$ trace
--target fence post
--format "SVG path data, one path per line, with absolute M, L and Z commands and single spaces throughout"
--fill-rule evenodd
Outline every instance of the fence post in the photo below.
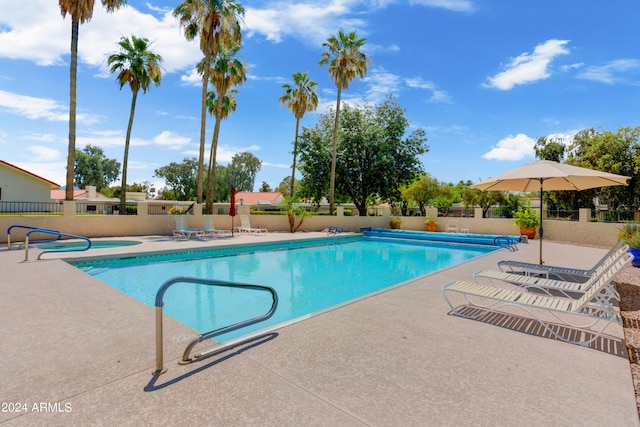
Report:
M 590 208 L 580 208 L 579 211 L 579 222 L 590 222 L 591 220 L 592 212 Z
M 146 201 L 138 201 L 137 204 L 137 216 L 148 216 L 149 207 L 149 203 L 145 200 Z
M 64 202 L 63 200 L 63 213 L 62 211 L 63 216 L 75 216 L 76 214 L 76 200 L 70 201 L 65 200 Z

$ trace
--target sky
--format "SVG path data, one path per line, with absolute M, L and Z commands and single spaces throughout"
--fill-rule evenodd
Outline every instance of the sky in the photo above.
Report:
M 245 0 L 242 59 L 247 67 L 248 81 L 238 88 L 237 109 L 221 126 L 217 159 L 226 165 L 237 152 L 251 152 L 263 162 L 256 179 L 256 191 L 264 180 L 274 189 L 290 172 L 295 125 L 294 115 L 278 102 L 285 83 L 293 84 L 292 73 L 306 71 L 318 87 L 319 108 L 306 114 L 300 125 L 313 127 L 321 114 L 335 107 L 337 91 L 326 66 L 318 66 L 326 39 L 340 31 L 355 32 L 367 41 L 363 48 L 370 61 L 366 78 L 356 78 L 343 93 L 343 102 L 355 105 L 382 103 L 390 94 L 405 109 L 411 130 L 422 127 L 427 134 L 429 151 L 420 157 L 426 172 L 443 182 L 480 181 L 536 160 L 533 148 L 537 137 L 548 136 L 568 142 L 577 131 L 590 128 L 615 132 L 621 126 L 640 126 L 640 1 L 622 0 L 605 4 L 600 0 L 565 1 L 465 0 L 274 0 Z M 114 75 L 109 73 L 106 58 L 119 50 L 119 38 L 134 35 L 151 40 L 151 49 L 164 58 L 162 84 L 138 96 L 129 154 L 128 183 L 148 181 L 160 188 L 164 185 L 154 174 L 155 169 L 199 154 L 201 77 L 193 69 L 202 57 L 198 41 L 187 41 L 172 13 L 179 0 L 129 0 L 127 6 L 109 15 L 97 0 L 92 20 L 80 26 L 77 98 L 77 150 L 89 144 L 103 148 L 106 156 L 122 162 L 131 98 L 128 86 L 120 90 Z M 17 4 L 4 0 L 0 2 L 0 158 L 64 186 L 68 140 L 70 17 L 63 18 L 55 0 L 28 0 Z M 215 120 L 208 115 L 206 140 L 208 152 Z

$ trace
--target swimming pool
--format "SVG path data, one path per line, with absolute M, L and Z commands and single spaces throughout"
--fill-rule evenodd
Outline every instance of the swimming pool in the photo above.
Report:
M 56 241 L 49 243 L 33 243 L 38 245 L 38 248 L 46 250 L 74 250 L 86 248 L 88 242 L 82 241 Z M 92 241 L 91 249 L 109 248 L 138 245 L 142 243 L 140 241 L 118 240 Z
M 120 259 L 107 259 L 96 261 L 72 261 L 73 265 L 146 304 L 153 307 L 157 290 L 168 279 L 178 276 L 186 276 L 270 286 L 278 291 L 279 305 L 274 317 L 264 322 L 217 337 L 222 342 L 268 327 L 304 318 L 406 282 L 427 274 L 493 251 L 495 247 L 432 244 L 428 242 L 392 242 L 358 236 L 347 238 L 336 238 L 246 246 L 232 246 L 204 251 L 156 254 Z M 240 289 L 180 284 L 169 289 L 164 298 L 164 313 L 203 333 L 262 314 L 267 311 L 272 301 L 266 293 Z

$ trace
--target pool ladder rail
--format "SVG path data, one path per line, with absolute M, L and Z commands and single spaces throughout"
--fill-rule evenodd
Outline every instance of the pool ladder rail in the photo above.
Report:
M 87 246 L 78 248 L 68 249 L 45 249 L 38 255 L 37 259 L 40 260 L 45 253 L 68 252 L 86 251 L 91 248 L 92 244 L 91 240 L 86 237 L 61 232 L 57 230 L 20 225 L 12 225 L 7 230 L 7 247 L 9 251 L 11 248 L 11 229 L 18 228 L 30 230 L 26 234 L 24 243 L 25 251 L 25 257 L 24 261 L 28 261 L 29 251 L 29 241 L 31 234 L 36 233 L 48 234 L 57 237 L 53 239 L 43 240 L 38 241 L 38 243 L 42 243 L 58 241 L 63 237 L 83 240 L 87 242 Z
M 218 286 L 256 290 L 269 292 L 272 297 L 272 305 L 268 312 L 262 315 L 214 330 L 200 335 L 189 343 L 184 351 L 182 359 L 178 364 L 188 364 L 194 361 L 189 356 L 195 345 L 205 340 L 255 324 L 266 320 L 272 317 L 276 310 L 278 305 L 278 299 L 277 292 L 272 288 L 267 286 L 238 283 L 192 277 L 175 277 L 164 282 L 157 292 L 155 300 L 156 314 L 156 368 L 152 373 L 155 377 L 167 372 L 163 365 L 163 301 L 164 295 L 168 288 L 177 283 L 191 283 L 199 285 L 212 286 Z M 196 358 L 200 357 L 205 355 L 195 355 Z

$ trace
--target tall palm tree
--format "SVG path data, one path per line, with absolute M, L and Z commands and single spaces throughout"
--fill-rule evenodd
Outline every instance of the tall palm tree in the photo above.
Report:
M 95 0 L 58 0 L 63 19 L 67 14 L 71 15 L 71 42 L 70 65 L 70 97 L 69 120 L 69 135 L 66 180 L 65 200 L 73 201 L 74 179 L 75 153 L 76 131 L 76 104 L 77 100 L 76 96 L 77 78 L 77 56 L 79 25 L 92 19 Z M 111 13 L 120 7 L 126 4 L 126 0 L 101 0 L 102 5 L 106 8 L 107 12 Z
M 205 56 L 204 65 L 203 82 L 201 96 L 201 114 L 200 141 L 198 165 L 197 202 L 202 203 L 203 176 L 207 102 L 207 89 L 211 64 L 212 60 L 219 54 L 221 48 L 230 44 L 241 45 L 241 30 L 240 26 L 241 20 L 244 15 L 244 7 L 234 0 L 185 0 L 173 10 L 173 15 L 179 18 L 180 24 L 184 29 L 184 34 L 187 40 L 192 40 L 199 37 L 201 50 Z
M 210 70 L 210 81 L 215 88 L 215 92 L 209 92 L 208 97 L 208 107 L 209 111 L 215 118 L 214 130 L 211 143 L 209 168 L 208 173 L 208 182 L 205 208 L 205 212 L 212 213 L 213 205 L 218 142 L 221 120 L 227 118 L 230 113 L 236 111 L 236 101 L 232 94 L 237 93 L 232 87 L 243 84 L 246 80 L 246 68 L 244 64 L 237 56 L 240 46 L 238 45 L 232 45 L 227 48 L 223 48 L 219 53 Z M 204 63 L 200 64 L 204 67 Z
M 366 75 L 368 66 L 368 58 L 360 49 L 366 42 L 366 38 L 359 39 L 355 30 L 348 34 L 339 31 L 337 36 L 332 36 L 322 45 L 329 50 L 322 53 L 319 65 L 323 65 L 327 64 L 329 67 L 328 71 L 337 88 L 337 99 L 335 119 L 332 147 L 332 157 L 330 181 L 329 201 L 330 205 L 330 214 L 333 214 L 334 207 L 335 177 L 337 150 L 337 140 L 339 121 L 341 94 L 343 89 L 347 90 L 350 82 L 358 76 L 363 77 Z
M 294 190 L 297 150 L 297 145 L 299 129 L 299 124 L 305 113 L 309 111 L 314 111 L 318 105 L 318 97 L 315 87 L 317 83 L 309 79 L 308 72 L 294 72 L 293 76 L 295 87 L 286 83 L 281 86 L 285 90 L 285 94 L 278 99 L 280 103 L 287 104 L 287 108 L 293 113 L 296 120 L 296 124 L 293 151 L 293 159 L 291 180 L 290 197 L 294 198 Z
M 162 75 L 160 64 L 162 60 L 161 56 L 151 51 L 149 40 L 132 35 L 130 39 L 122 37 L 119 43 L 120 51 L 109 56 L 107 60 L 111 73 L 118 72 L 116 80 L 121 89 L 127 84 L 132 92 L 132 97 L 129 120 L 126 135 L 124 152 L 120 198 L 120 215 L 126 214 L 126 189 L 128 154 L 138 92 L 142 89 L 145 94 L 152 83 L 159 87 Z

